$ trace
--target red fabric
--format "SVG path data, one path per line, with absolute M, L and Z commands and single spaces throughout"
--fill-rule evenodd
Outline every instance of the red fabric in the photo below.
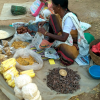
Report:
M 52 23 L 56 34 L 57 33 L 58 33 L 56 29 L 53 21 L 52 16 L 50 16 Z
M 100 54 L 100 42 L 97 44 L 92 46 L 91 51 L 97 54 Z

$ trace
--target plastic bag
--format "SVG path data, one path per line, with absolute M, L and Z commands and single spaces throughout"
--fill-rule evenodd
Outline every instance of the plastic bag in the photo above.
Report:
M 1 54 L 0 55 L 0 62 L 2 62 L 6 60 L 7 60 L 7 55 Z
M 91 25 L 87 23 L 83 22 L 80 21 L 80 25 L 82 30 L 84 31 L 91 27 Z
M 60 59 L 58 54 L 54 48 L 47 48 L 45 51 L 45 57 L 53 59 Z
M 29 40 L 33 38 L 28 34 L 26 33 L 24 34 L 15 34 L 15 35 L 9 43 L 10 48 L 11 47 L 13 42 L 16 41 L 17 41 L 29 42 Z
M 41 14 L 41 15 L 45 20 L 49 20 L 50 15 L 52 14 L 49 9 L 43 9 L 40 14 Z
M 37 32 L 33 39 L 32 40 L 31 47 L 32 45 L 36 47 L 37 50 L 42 50 L 43 49 L 50 48 L 53 44 L 54 43 L 50 43 L 46 38 L 48 37 L 44 37 L 44 35 L 38 32 Z
M 29 23 L 24 23 L 24 22 L 17 22 L 12 24 L 12 27 L 14 27 L 16 29 L 16 32 L 15 35 L 20 35 L 21 37 L 26 38 L 27 37 L 27 40 L 32 40 L 33 37 L 35 33 L 34 33 L 34 31 L 38 30 L 38 24 L 37 27 L 34 25 L 31 26 L 31 23 L 29 22 Z M 24 30 L 22 28 L 20 30 L 18 28 L 20 28 L 20 27 L 27 27 L 28 29 L 27 32 L 25 32 L 26 30 L 25 29 Z M 23 30 L 23 32 L 20 34 L 17 32 Z M 23 33 L 25 34 L 23 35 Z M 30 26 L 31 26 L 31 27 Z M 29 32 L 30 31 L 30 32 Z M 25 32 L 25 33 L 24 32 Z
M 37 48 L 35 49 L 40 50 L 39 46 L 44 38 L 44 35 L 40 34 L 37 32 L 32 41 L 32 44 Z
M 16 58 L 20 56 L 24 58 L 31 56 L 35 58 L 34 59 L 39 63 L 35 63 L 32 65 L 24 66 L 19 64 L 17 61 L 16 66 L 16 67 L 22 70 L 31 70 L 29 69 L 37 70 L 41 69 L 43 65 L 43 61 L 40 55 L 31 50 L 27 48 L 21 49 L 23 48 L 18 48 L 20 49 L 17 49 L 13 57 Z
M 4 53 L 3 47 L 5 46 L 0 45 L 0 54 Z
M 3 53 L 7 55 L 8 56 L 10 56 L 14 54 L 15 53 L 15 49 L 12 47 L 4 47 L 3 49 Z
M 3 46 L 5 47 L 9 46 L 9 42 L 7 40 L 3 40 L 1 41 Z
M 28 24 L 29 23 L 19 22 L 14 22 L 16 23 L 12 23 L 12 28 L 13 26 L 16 30 L 18 27 L 24 26 L 27 26 Z
M 2 49 L 0 47 L 0 54 L 2 54 Z

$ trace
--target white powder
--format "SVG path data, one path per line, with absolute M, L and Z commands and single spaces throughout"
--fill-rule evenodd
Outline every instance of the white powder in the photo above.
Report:
M 5 31 L 1 30 L 0 31 L 0 39 L 3 39 L 8 37 L 9 35 L 9 33 Z

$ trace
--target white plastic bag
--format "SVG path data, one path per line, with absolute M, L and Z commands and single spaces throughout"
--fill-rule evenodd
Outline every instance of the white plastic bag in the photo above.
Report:
M 44 38 L 44 35 L 42 33 L 41 35 L 37 32 L 32 41 L 32 44 L 30 44 L 35 46 L 37 50 L 40 50 L 39 46 Z
M 23 34 L 19 34 L 17 35 L 27 41 L 30 40 L 34 39 L 33 38 L 28 32 Z
M 80 25 L 82 30 L 84 31 L 90 28 L 92 26 L 90 24 L 83 22 L 80 21 Z
M 22 49 L 24 48 L 21 48 L 17 49 L 13 57 L 16 58 L 20 56 L 24 58 L 31 56 L 35 58 L 34 59 L 39 63 L 35 63 L 32 65 L 24 66 L 19 64 L 17 61 L 16 66 L 16 67 L 22 70 L 31 70 L 29 69 L 37 70 L 41 69 L 43 65 L 43 61 L 40 55 L 31 50 L 27 48 Z
M 25 42 L 26 41 L 27 43 L 28 40 L 32 40 L 32 37 L 27 33 L 23 34 L 15 34 L 14 36 L 9 43 L 10 48 L 11 46 L 14 41 L 21 41 Z
M 12 28 L 13 26 L 16 30 L 18 27 L 24 26 L 27 26 L 28 24 L 29 23 L 19 22 L 14 22 L 16 23 L 12 23 Z
M 59 56 L 54 48 L 47 48 L 45 51 L 45 57 L 53 59 L 59 59 Z

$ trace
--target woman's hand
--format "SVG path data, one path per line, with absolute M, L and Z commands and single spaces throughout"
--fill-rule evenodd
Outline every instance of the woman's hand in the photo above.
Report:
M 39 28 L 38 31 L 39 32 L 43 34 L 44 35 L 46 35 L 47 31 L 42 27 L 43 28 Z
M 43 22 L 39 22 L 38 24 L 38 28 L 40 27 L 44 27 L 42 26 L 47 22 L 45 21 Z

